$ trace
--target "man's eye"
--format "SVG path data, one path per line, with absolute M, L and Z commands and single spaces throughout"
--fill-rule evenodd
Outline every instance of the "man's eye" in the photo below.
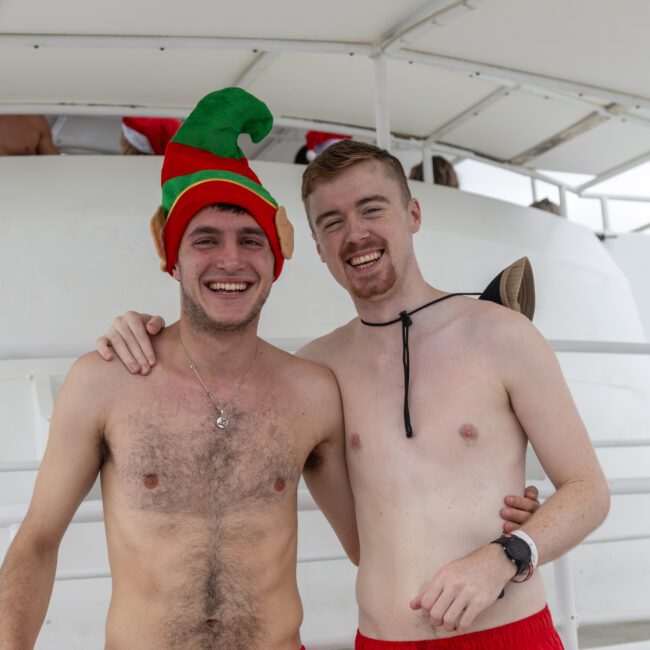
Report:
M 335 230 L 336 228 L 342 224 L 342 220 L 340 219 L 334 219 L 336 220 L 329 221 L 324 224 L 323 229 L 327 231 Z
M 241 241 L 242 245 L 249 247 L 257 247 L 262 246 L 262 244 L 259 240 L 251 238 L 248 238 Z
M 380 212 L 382 208 L 377 206 L 372 206 L 364 209 L 363 214 L 365 215 L 369 215 L 371 216 Z
M 205 239 L 200 239 L 196 241 L 195 240 L 195 245 L 200 246 L 204 246 L 211 245 L 215 243 L 215 240 L 211 238 L 203 238 Z

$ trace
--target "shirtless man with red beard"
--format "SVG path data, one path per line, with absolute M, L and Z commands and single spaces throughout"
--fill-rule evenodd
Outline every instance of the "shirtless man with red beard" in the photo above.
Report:
M 318 251 L 334 278 L 349 292 L 360 317 L 306 347 L 301 355 L 332 368 L 341 388 L 346 426 L 348 470 L 355 501 L 361 553 L 356 592 L 360 611 L 357 648 L 372 650 L 440 648 L 523 648 L 537 650 L 562 647 L 548 615 L 544 585 L 535 567 L 568 551 L 604 520 L 609 506 L 608 487 L 552 350 L 526 317 L 496 305 L 441 291 L 424 281 L 414 254 L 412 237 L 421 224 L 420 205 L 411 196 L 400 163 L 388 153 L 370 145 L 344 141 L 328 149 L 308 167 L 303 178 L 302 195 Z M 557 491 L 523 526 L 517 537 L 502 536 L 497 507 L 503 494 L 517 494 L 523 487 L 526 443 L 530 442 Z M 411 353 L 406 375 L 399 360 Z M 429 642 L 394 645 L 395 641 Z

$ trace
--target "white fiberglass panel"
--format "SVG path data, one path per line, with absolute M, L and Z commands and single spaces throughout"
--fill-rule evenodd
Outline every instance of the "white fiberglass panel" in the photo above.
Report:
M 650 22 L 650 4 L 643 0 L 623 0 L 614 3 L 607 0 L 546 0 L 542 3 L 516 0 L 491 0 L 478 3 L 476 10 L 463 12 L 447 22 L 443 27 L 435 28 L 412 45 L 414 49 L 481 62 L 639 95 L 648 98 L 650 87 L 650 70 L 648 66 L 648 26 Z
M 256 57 L 252 52 L 241 52 L 198 50 L 143 50 L 108 48 L 3 48 L 0 39 L 0 60 L 11 61 L 11 65 L 0 66 L 0 87 L 2 91 L 2 103 L 44 103 L 132 105 L 191 109 L 199 99 L 209 92 L 234 83 Z
M 378 39 L 388 29 L 421 6 L 422 0 L 405 0 L 379 3 L 374 0 L 331 0 L 326 3 L 315 3 L 298 0 L 241 0 L 235 3 L 224 0 L 194 0 L 189 4 L 168 2 L 160 3 L 149 0 L 116 0 L 110 3 L 93 3 L 92 8 L 82 0 L 63 0 L 54 4 L 45 0 L 4 0 L 0 7 L 0 22 L 5 33 L 158 35 L 181 36 L 217 36 L 237 38 L 273 38 L 311 40 L 370 41 Z

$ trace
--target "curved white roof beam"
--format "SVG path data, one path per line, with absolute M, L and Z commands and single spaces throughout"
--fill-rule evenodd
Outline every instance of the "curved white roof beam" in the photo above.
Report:
M 566 93 L 582 98 L 583 96 L 592 97 L 606 102 L 619 104 L 629 109 L 650 109 L 650 98 L 624 93 L 586 84 L 540 74 L 529 72 L 447 56 L 410 50 L 401 50 L 392 54 L 392 58 L 445 68 L 453 71 L 464 72 L 472 76 L 481 77 L 498 82 L 508 81 L 524 85 L 528 84 L 533 86 Z

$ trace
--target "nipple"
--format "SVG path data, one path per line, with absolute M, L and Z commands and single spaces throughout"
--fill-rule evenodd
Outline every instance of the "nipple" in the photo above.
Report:
M 154 473 L 145 475 L 143 483 L 147 489 L 153 489 L 157 487 L 159 483 L 158 475 Z
M 285 489 L 286 485 L 286 481 L 283 477 L 279 477 L 275 479 L 274 484 L 274 489 L 277 493 L 281 492 Z
M 476 443 L 478 438 L 478 430 L 474 425 L 470 424 L 463 424 L 460 428 L 458 432 L 461 438 L 466 445 L 470 446 Z
M 360 436 L 357 434 L 352 434 L 350 441 L 351 447 L 354 449 L 360 449 L 361 447 L 361 443 Z

